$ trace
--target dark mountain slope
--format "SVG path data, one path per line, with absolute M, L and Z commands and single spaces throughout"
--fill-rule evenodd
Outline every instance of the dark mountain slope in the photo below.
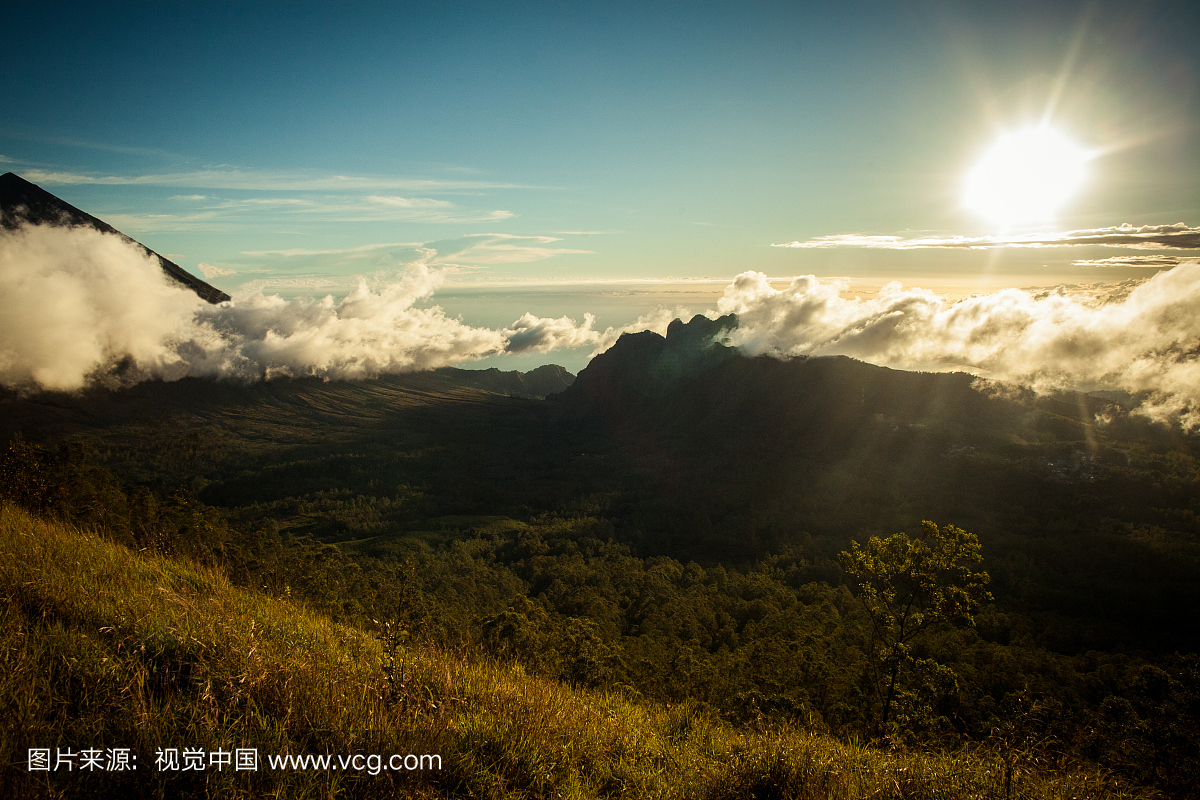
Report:
M 482 370 L 469 370 L 453 368 L 443 368 L 437 371 L 466 386 L 470 386 L 499 394 L 528 397 L 541 398 L 564 391 L 573 383 L 576 377 L 559 365 L 544 365 L 528 372 L 512 371 L 503 371 L 493 368 Z
M 41 224 L 90 227 L 102 232 L 116 235 L 136 245 L 149 255 L 157 259 L 161 267 L 173 281 L 193 291 L 208 302 L 215 304 L 231 299 L 227 294 L 185 271 L 176 264 L 137 242 L 101 220 L 73 206 L 34 184 L 10 172 L 0 175 L 0 227 L 11 230 L 22 224 Z
M 703 440 L 718 450 L 752 440 L 754 448 L 784 439 L 796 440 L 808 456 L 824 462 L 837 457 L 847 444 L 894 430 L 935 429 L 944 437 L 960 438 L 1012 432 L 1030 410 L 1016 404 L 997 401 L 976 390 L 974 376 L 958 373 L 913 373 L 875 366 L 844 357 L 799 358 L 788 361 L 765 357 L 749 358 L 719 342 L 725 331 L 737 326 L 733 315 L 714 321 L 700 316 L 685 324 L 677 320 L 663 337 L 651 332 L 623 336 L 612 349 L 596 357 L 562 396 L 562 413 L 566 420 L 671 438 Z
M 1173 608 L 1197 619 L 1196 569 L 1200 566 L 1200 448 L 1197 437 L 1131 417 L 1109 400 L 1076 394 L 993 396 L 970 375 L 903 372 L 839 357 L 782 359 L 745 357 L 720 344 L 721 327 L 701 318 L 672 326 L 665 338 L 649 332 L 625 337 L 591 364 L 557 400 L 559 425 L 585 442 L 589 457 L 620 465 L 625 489 L 611 508 L 618 525 L 643 553 L 738 564 L 797 546 L 811 564 L 810 579 L 841 580 L 833 558 L 853 539 L 914 529 L 922 518 L 958 525 L 980 535 L 998 596 L 1030 613 L 1056 615 L 1055 646 L 1070 649 L 1142 636 L 1178 647 L 1190 640 Z M 1097 412 L 1118 421 L 1098 424 Z
M 172 382 L 149 381 L 118 390 L 95 387 L 76 393 L 45 392 L 28 396 L 0 388 L 0 442 L 19 432 L 31 441 L 49 444 L 79 438 L 109 454 L 110 464 L 138 480 L 185 486 L 199 476 L 206 482 L 249 468 L 263 468 L 282 459 L 325 457 L 337 453 L 393 453 L 405 447 L 445 446 L 438 439 L 479 428 L 503 433 L 515 418 L 528 428 L 525 416 L 536 402 L 534 388 L 557 388 L 574 376 L 555 366 L 528 373 L 447 369 L 390 376 L 360 381 L 327 381 L 309 378 L 247 382 L 190 378 Z M 491 383 L 493 390 L 479 387 Z

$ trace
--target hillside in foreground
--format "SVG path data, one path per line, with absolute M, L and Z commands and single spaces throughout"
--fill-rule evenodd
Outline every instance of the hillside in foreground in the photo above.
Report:
M 972 749 L 935 755 L 867 748 L 779 726 L 734 727 L 688 705 L 636 702 L 619 693 L 571 688 L 468 653 L 406 645 L 403 633 L 383 625 L 374 631 L 338 624 L 294 601 L 235 587 L 215 570 L 128 549 L 87 531 L 35 518 L 13 505 L 0 506 L 0 703 L 5 721 L 0 746 L 0 795 L 13 797 L 250 796 L 329 797 L 703 797 L 890 798 L 1045 797 L 1109 798 L 1141 796 L 1102 776 L 1024 760 L 1018 751 Z M 257 770 L 219 769 L 221 756 L 242 749 L 257 750 Z M 328 770 L 310 761 L 308 771 L 282 766 L 282 755 L 330 757 Z M 424 769 L 386 769 L 391 755 L 430 756 Z M 29 771 L 30 747 L 47 751 L 50 771 Z M 89 751 L 105 766 L 136 763 L 138 770 L 83 769 Z M 155 756 L 178 750 L 180 769 L 161 769 Z M 203 752 L 205 770 L 181 769 Z

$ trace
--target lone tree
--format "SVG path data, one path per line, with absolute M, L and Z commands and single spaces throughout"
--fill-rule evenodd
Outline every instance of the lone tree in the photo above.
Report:
M 982 559 L 978 537 L 952 525 L 942 527 L 925 520 L 916 539 L 900 533 L 883 540 L 872 536 L 864 548 L 853 542 L 850 551 L 839 554 L 846 573 L 859 584 L 858 597 L 871 618 L 872 630 L 868 655 L 873 687 L 881 709 L 879 733 L 886 733 L 902 682 L 912 673 L 929 671 L 933 678 L 954 679 L 948 669 L 929 659 L 915 659 L 912 653 L 912 642 L 925 631 L 938 626 L 974 626 L 974 614 L 983 603 L 993 599 L 985 588 L 991 577 L 977 568 Z

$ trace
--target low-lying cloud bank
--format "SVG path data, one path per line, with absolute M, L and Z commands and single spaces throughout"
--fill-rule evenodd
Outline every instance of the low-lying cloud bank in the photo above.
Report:
M 443 272 L 423 265 L 412 266 L 395 282 L 373 286 L 362 280 L 353 292 L 337 301 L 332 296 L 289 300 L 252 291 L 216 307 L 170 282 L 156 262 L 120 238 L 84 228 L 28 226 L 0 235 L 0 385 L 21 389 L 77 390 L 95 381 L 133 380 L 155 377 L 171 380 L 187 376 L 255 378 L 294 376 L 352 379 L 453 365 L 505 352 L 547 352 L 556 348 L 609 346 L 625 329 L 594 330 L 590 315 L 581 326 L 568 318 L 546 319 L 528 313 L 503 330 L 469 326 L 438 308 L 416 306 L 442 283 Z M 630 328 L 653 327 L 656 319 Z
M 253 291 L 215 307 L 169 282 L 156 262 L 119 238 L 85 228 L 26 227 L 0 235 L 0 385 L 23 390 L 75 390 L 94 382 L 202 376 L 254 379 L 284 375 L 350 379 L 454 365 L 505 352 L 546 352 L 567 348 L 608 349 L 622 333 L 649 329 L 661 332 L 682 310 L 661 309 L 625 327 L 597 330 L 594 319 L 546 318 L 527 313 L 502 330 L 470 326 L 435 307 L 418 307 L 443 281 L 441 271 L 417 264 L 390 284 L 362 283 L 348 296 L 287 300 Z M 782 357 L 841 354 L 896 368 L 969 371 L 992 379 L 1026 384 L 1036 389 L 1113 389 L 1145 394 L 1143 412 L 1200 427 L 1200 264 L 1190 260 L 1141 282 L 1038 292 L 1009 289 L 952 302 L 928 290 L 889 285 L 865 300 L 844 296 L 845 284 L 804 275 L 776 290 L 760 272 L 741 273 L 708 315 L 737 313 L 741 322 L 728 341 L 749 354 Z
M 1106 389 L 1148 394 L 1141 411 L 1157 418 L 1178 418 L 1186 427 L 1200 426 L 1200 263 L 1192 261 L 1160 273 L 1143 282 L 1087 289 L 1058 289 L 1039 292 L 1008 289 L 951 302 L 930 291 L 890 283 L 869 299 L 843 298 L 844 284 L 802 275 L 781 291 L 772 287 L 760 272 L 743 273 L 727 288 L 717 307 L 720 313 L 737 313 L 741 322 L 729 341 L 747 353 L 789 357 L 804 355 L 846 355 L 872 363 L 906 369 L 967 371 L 997 380 L 1025 384 L 1037 390 L 1074 389 L 1086 391 Z

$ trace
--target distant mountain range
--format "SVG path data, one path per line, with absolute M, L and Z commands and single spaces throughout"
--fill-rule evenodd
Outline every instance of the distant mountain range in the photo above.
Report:
M 1028 407 L 997 400 L 978 390 L 977 378 L 966 373 L 922 373 L 888 369 L 841 356 L 785 359 L 747 356 L 721 342 L 725 335 L 739 325 L 735 314 L 713 320 L 698 315 L 689 322 L 672 321 L 665 337 L 651 331 L 624 335 L 610 350 L 595 357 L 561 398 L 567 419 L 602 421 L 628 428 L 643 429 L 657 437 L 674 433 L 684 438 L 720 442 L 735 436 L 741 440 L 754 429 L 753 441 L 803 438 L 810 452 L 833 456 L 843 452 L 845 443 L 868 432 L 872 439 L 893 428 L 919 426 L 959 435 L 986 430 L 1016 432 Z M 1068 416 L 1090 425 L 1094 411 L 1116 405 L 1098 398 L 1083 398 L 1086 410 L 1073 398 Z
M 576 377 L 561 366 L 552 364 L 538 367 L 528 372 L 512 371 L 504 371 L 494 368 L 482 370 L 461 369 L 448 367 L 435 370 L 436 374 L 443 375 L 464 385 L 499 394 L 522 397 L 541 398 L 562 392 L 572 385 Z
M 164 272 L 176 283 L 193 291 L 208 302 L 215 304 L 230 300 L 230 296 L 189 273 L 175 263 L 155 252 L 101 220 L 75 207 L 38 186 L 10 172 L 0 175 L 0 227 L 11 231 L 22 224 L 76 226 L 88 227 L 118 236 L 138 246 L 148 255 L 157 259 Z

